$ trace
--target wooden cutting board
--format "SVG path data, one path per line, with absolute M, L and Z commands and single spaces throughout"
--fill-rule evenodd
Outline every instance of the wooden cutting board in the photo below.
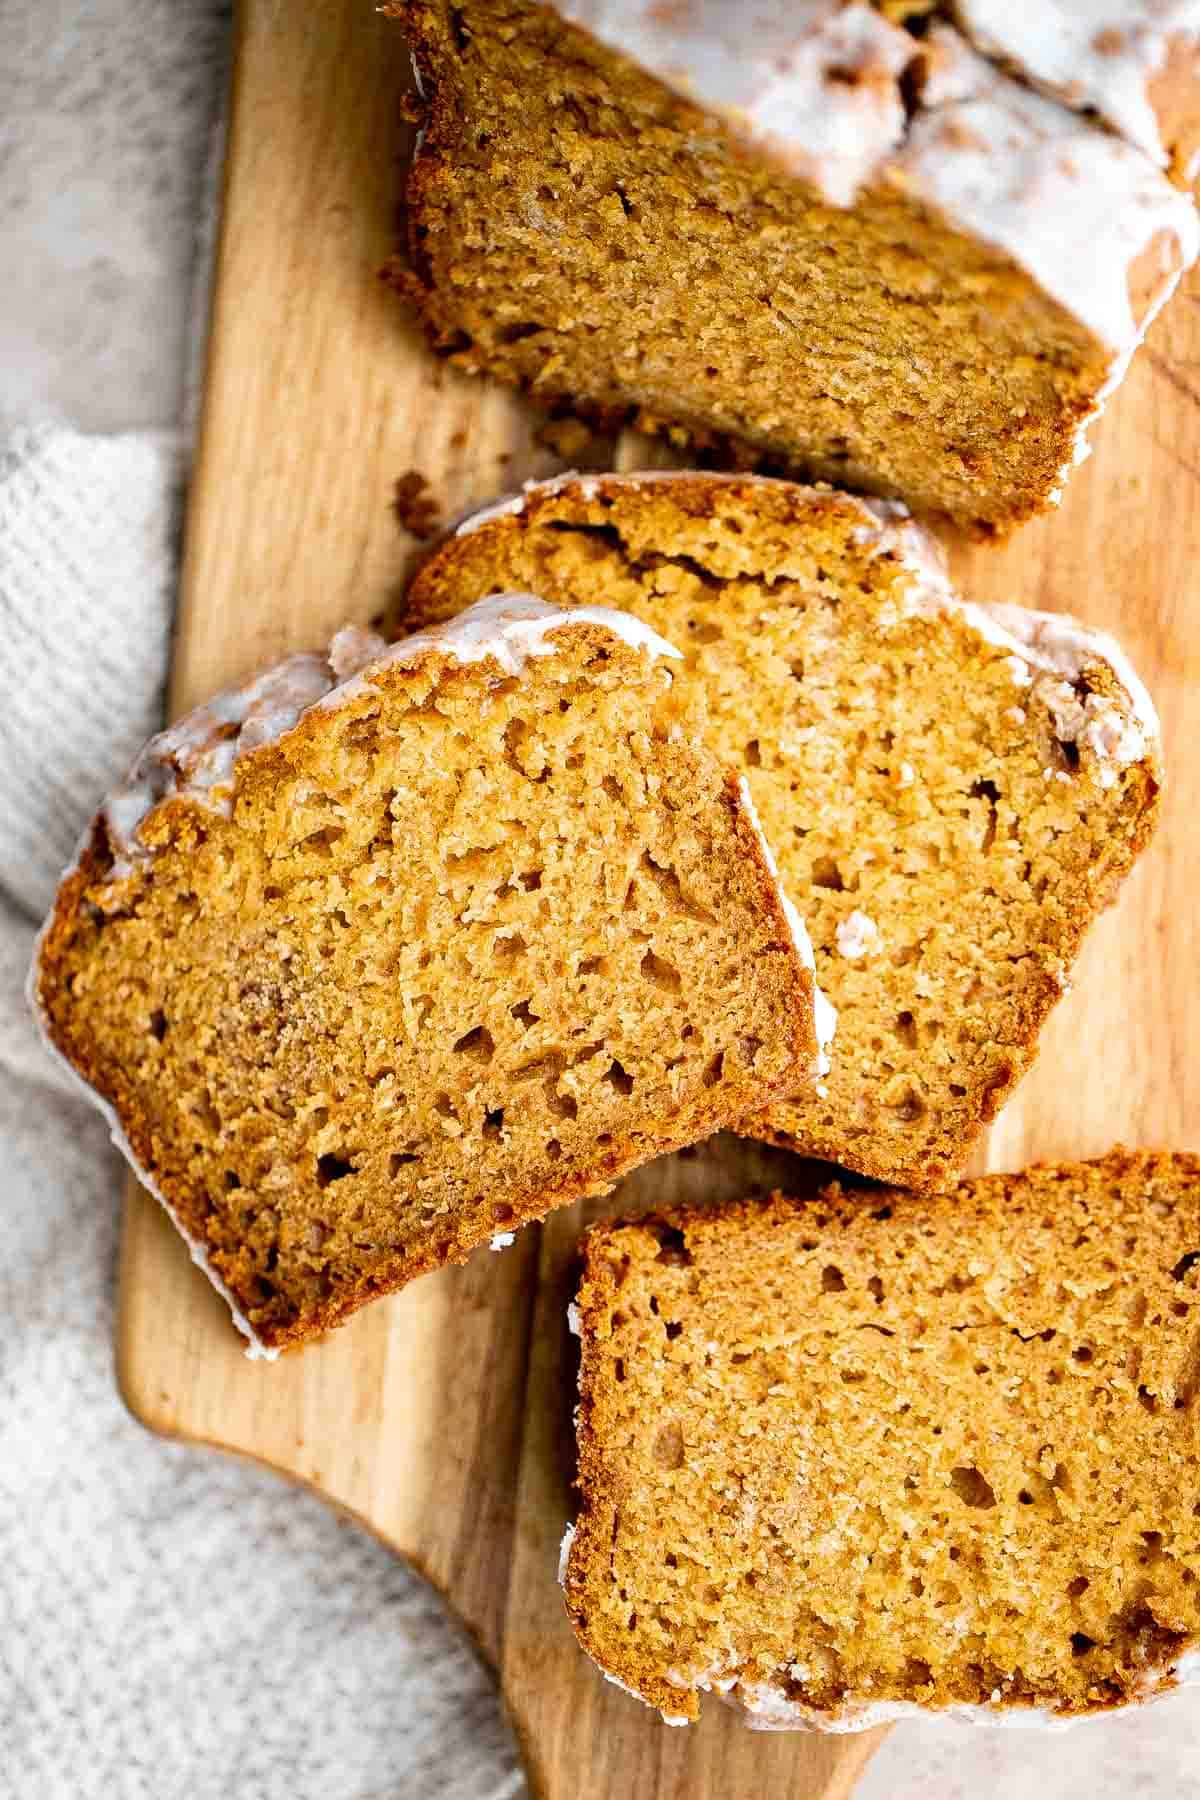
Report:
M 271 1366 L 245 1361 L 227 1315 L 153 1200 L 131 1190 L 123 1245 L 118 1357 L 120 1386 L 132 1411 L 154 1430 L 246 1454 L 313 1487 L 377 1533 L 435 1582 L 494 1665 L 522 1742 L 534 1793 L 552 1800 L 789 1800 L 847 1794 L 880 1736 L 755 1735 L 714 1702 L 697 1728 L 681 1732 L 602 1681 L 573 1644 L 554 1577 L 559 1542 L 568 1513 L 573 1365 L 564 1320 L 578 1208 L 522 1233 L 512 1250 L 418 1282 L 312 1349 Z M 374 272 L 390 248 L 407 140 L 398 105 L 410 79 L 402 37 L 360 0 L 242 0 L 205 409 L 191 500 L 171 699 L 176 712 L 284 651 L 317 645 L 341 622 L 379 616 L 411 566 L 415 548 L 390 509 L 396 479 L 411 469 L 426 475 L 446 516 L 559 466 L 536 441 L 537 419 L 519 400 L 439 366 Z M 1061 512 L 997 551 L 959 551 L 959 574 L 974 595 L 1074 610 L 1120 633 L 1159 701 L 1173 786 L 1162 832 L 1113 913 L 1093 933 L 1074 987 L 1046 1031 L 1041 1062 L 995 1126 L 975 1167 L 1014 1168 L 1035 1157 L 1088 1155 L 1123 1142 L 1200 1148 L 1200 1081 L 1193 1088 L 1200 989 L 1195 897 L 1200 887 L 1200 753 L 1186 727 L 1200 695 L 1200 281 L 1156 325 Z M 703 1150 L 658 1163 L 626 1182 L 611 1206 L 799 1181 L 805 1171 L 782 1154 L 722 1139 Z M 602 453 L 623 469 L 663 462 L 661 449 L 628 436 Z

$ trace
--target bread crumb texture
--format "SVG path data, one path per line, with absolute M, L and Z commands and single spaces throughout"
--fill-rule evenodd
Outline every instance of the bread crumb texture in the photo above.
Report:
M 702 454 L 714 450 L 865 490 L 895 494 L 983 533 L 1006 530 L 1055 500 L 1113 370 L 1113 351 L 1008 255 L 916 196 L 903 172 L 871 182 L 845 206 L 730 133 L 729 122 L 688 102 L 645 70 L 531 0 L 401 0 L 385 7 L 406 29 L 420 73 L 427 123 L 407 190 L 408 250 L 390 266 L 393 282 L 420 311 L 433 344 L 462 368 L 518 385 L 546 404 L 568 401 L 615 421 L 630 419 Z M 853 118 L 837 118 L 836 149 L 852 155 L 872 75 L 834 62 L 814 115 L 853 94 Z M 925 45 L 913 37 L 910 71 L 885 80 L 899 131 L 928 64 Z M 1155 242 L 1145 268 L 1152 299 L 1173 278 L 1168 251 Z M 937 153 L 962 156 L 975 139 L 946 122 Z M 1047 171 L 1069 167 L 1080 146 L 1070 137 Z M 1128 246 L 1112 249 L 1117 289 Z M 1003 167 L 1012 147 L 983 145 Z M 1029 205 L 1022 191 L 1004 203 Z
M 995 616 L 956 603 L 926 537 L 893 511 L 785 482 L 697 476 L 583 479 L 549 484 L 449 541 L 421 570 L 407 600 L 409 624 L 446 616 L 490 591 L 519 585 L 561 603 L 599 601 L 629 610 L 685 651 L 684 676 L 707 695 L 711 747 L 743 770 L 784 880 L 813 937 L 819 985 L 840 1013 L 831 1071 L 821 1087 L 773 1104 L 752 1129 L 788 1147 L 897 1184 L 935 1189 L 959 1173 L 975 1139 L 1031 1062 L 1040 1025 L 1062 992 L 1084 933 L 1147 841 L 1157 812 L 1160 768 L 1154 735 L 1100 650 L 1087 650 L 1069 677 L 997 632 Z M 1043 618 L 1013 607 L 1004 616 L 1021 631 Z
M 702 724 L 669 669 L 599 624 L 559 625 L 518 675 L 490 656 L 462 662 L 429 646 L 409 665 L 379 662 L 302 714 L 294 728 L 238 757 L 224 807 L 207 795 L 168 794 L 143 819 L 135 856 L 115 856 L 108 814 L 100 814 L 78 867 L 64 880 L 37 965 L 37 999 L 53 1042 L 115 1111 L 135 1157 L 265 1346 L 289 1345 L 335 1323 L 359 1305 L 582 1193 L 605 1190 L 630 1165 L 705 1135 L 807 1079 L 814 1052 L 810 975 L 798 960 L 778 891 L 734 779 L 697 740 Z M 197 718 L 233 717 L 238 708 L 218 703 Z M 187 721 L 170 741 L 197 736 Z
M 1136 1701 L 1189 1675 L 1200 1619 L 1196 1406 L 1200 1387 L 1200 1158 L 1117 1151 L 1096 1162 L 985 1178 L 938 1197 L 839 1189 L 596 1227 L 588 1234 L 578 1303 L 582 1350 L 579 1469 L 582 1508 L 564 1572 L 566 1602 L 581 1642 L 604 1670 L 670 1717 L 697 1717 L 701 1691 L 720 1691 L 764 1724 L 853 1729 L 915 1706 L 984 1708 L 983 1719 L 1024 1707 L 1063 1719 Z

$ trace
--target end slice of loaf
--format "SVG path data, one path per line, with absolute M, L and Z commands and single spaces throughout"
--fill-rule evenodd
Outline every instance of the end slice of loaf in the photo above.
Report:
M 1117 135 L 1129 112 L 1158 140 L 1146 79 L 1168 57 L 1170 30 L 1161 5 L 1106 9 L 1128 32 L 1075 21 L 1062 84 L 1038 56 L 1060 37 L 1048 3 L 979 6 L 975 37 L 1002 60 L 980 56 L 944 17 L 906 29 L 901 15 L 931 8 L 816 0 L 658 5 L 636 0 L 390 0 L 413 48 L 425 121 L 406 190 L 407 256 L 393 260 L 393 282 L 419 310 L 433 344 L 461 368 L 521 386 L 543 403 L 564 402 L 723 454 L 902 498 L 984 533 L 1002 532 L 1054 502 L 1085 449 L 1085 437 L 1146 329 L 1200 249 L 1195 209 L 1145 150 Z M 1167 137 L 1186 161 L 1196 140 L 1200 95 L 1195 56 L 1183 57 Z M 1036 92 L 1014 69 L 1102 110 L 1116 131 Z
M 841 1015 L 832 1071 L 820 1087 L 770 1106 L 755 1132 L 807 1154 L 901 1185 L 936 1189 L 961 1170 L 974 1140 L 1033 1059 L 1039 1028 L 1063 991 L 1087 926 L 1111 899 L 1149 837 L 1157 814 L 1161 769 L 1155 713 L 1141 683 L 1113 641 L 1063 616 L 961 603 L 948 584 L 935 544 L 895 507 L 773 481 L 688 475 L 561 478 L 467 521 L 421 570 L 408 596 L 405 627 L 446 617 L 490 591 L 519 586 L 563 604 L 603 601 L 626 609 L 685 650 L 685 675 L 707 694 L 713 750 L 743 769 L 789 892 L 801 906 L 816 949 L 819 983 Z
M 815 1045 L 804 930 L 786 908 L 740 783 L 702 745 L 703 720 L 675 677 L 676 652 L 628 616 L 554 609 L 527 595 L 478 605 L 452 626 L 395 646 L 355 629 L 338 634 L 327 656 L 297 656 L 192 714 L 153 741 L 96 819 L 43 932 L 34 971 L 34 1000 L 51 1043 L 95 1091 L 136 1171 L 156 1191 L 256 1346 L 272 1352 L 335 1325 L 358 1306 L 581 1194 L 602 1190 L 638 1161 L 701 1137 L 809 1078 Z
M 702 1692 L 719 1692 L 765 1728 L 861 1729 L 926 1708 L 982 1722 L 1052 1723 L 1129 1704 L 1200 1676 L 1200 1442 L 1200 1158 L 1116 1151 L 1100 1161 L 984 1178 L 939 1197 L 829 1189 L 805 1200 L 784 1197 L 597 1227 L 587 1235 L 577 1322 L 582 1338 L 579 1469 L 582 1509 L 565 1557 L 565 1600 L 581 1642 L 608 1675 L 679 1723 L 697 1717 Z

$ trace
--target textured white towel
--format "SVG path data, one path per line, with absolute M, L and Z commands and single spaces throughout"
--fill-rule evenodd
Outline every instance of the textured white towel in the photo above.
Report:
M 154 1440 L 125 1415 L 113 1384 L 111 1295 L 120 1173 L 103 1124 L 64 1084 L 38 1045 L 21 996 L 35 927 L 96 797 L 158 720 L 169 628 L 179 451 L 164 437 L 92 438 L 61 430 L 19 433 L 0 449 L 0 1140 L 3 1146 L 0 1329 L 0 1795 L 16 1800 L 383 1800 L 503 1800 L 523 1785 L 489 1678 L 422 1583 L 384 1549 L 301 1492 L 236 1463 Z

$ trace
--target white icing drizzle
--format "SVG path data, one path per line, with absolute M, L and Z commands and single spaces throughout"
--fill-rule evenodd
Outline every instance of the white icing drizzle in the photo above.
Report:
M 1077 681 L 1089 663 L 1106 662 L 1128 697 L 1133 719 L 1148 743 L 1160 736 L 1160 727 L 1153 701 L 1119 643 L 1111 635 L 1083 624 L 1071 615 L 1036 611 L 1011 604 L 993 602 L 982 609 L 994 624 L 1019 645 L 1018 654 L 1027 661 L 1055 671 L 1069 681 Z
M 853 1734 L 906 1719 L 937 1718 L 965 1725 L 1060 1732 L 1146 1704 L 1182 1688 L 1200 1683 L 1200 1650 L 1188 1650 L 1171 1663 L 1144 1670 L 1128 1700 L 1117 1706 L 1070 1714 L 1019 1702 L 1007 1702 L 1001 1689 L 994 1690 L 989 1703 L 957 1703 L 942 1707 L 928 1706 L 914 1701 L 847 1698 L 832 1710 L 811 1706 L 771 1680 L 747 1680 L 718 1666 L 694 1678 L 670 1669 L 665 1678 L 680 1689 L 717 1693 L 724 1703 L 741 1711 L 750 1729 L 761 1731 L 813 1731 L 831 1735 Z M 653 1704 L 618 1678 L 601 1669 L 605 1679 L 648 1706 Z M 564 1574 L 574 1527 L 569 1527 L 560 1558 L 560 1584 Z M 686 1717 L 660 1713 L 665 1724 L 691 1724 Z
M 876 953 L 880 947 L 880 932 L 876 923 L 869 915 L 855 908 L 845 919 L 838 922 L 835 935 L 839 955 L 849 960 L 857 960 Z
M 607 45 L 641 63 L 667 85 L 706 108 L 721 113 L 733 129 L 757 145 L 767 147 L 780 162 L 816 185 L 831 204 L 847 206 L 881 160 L 901 143 L 906 122 L 899 78 L 918 50 L 913 38 L 861 0 L 844 6 L 840 0 L 763 0 L 735 7 L 726 0 L 684 0 L 683 4 L 657 4 L 652 0 L 565 0 L 556 10 Z
M 1120 645 L 1112 637 L 1065 614 L 1053 614 L 1004 603 L 973 603 L 960 599 L 950 583 L 941 548 L 929 534 L 912 521 L 903 505 L 789 483 L 776 477 L 701 475 L 694 471 L 653 471 L 600 477 L 565 474 L 543 483 L 527 483 L 522 492 L 462 520 L 455 535 L 468 535 L 499 518 L 520 515 L 532 503 L 577 489 L 581 498 L 590 503 L 609 489 L 634 489 L 650 483 L 700 480 L 737 486 L 746 482 L 781 487 L 814 500 L 834 499 L 861 512 L 864 523 L 853 531 L 856 541 L 877 553 L 895 555 L 915 577 L 897 615 L 955 613 L 990 643 L 1007 651 L 1013 685 L 1028 688 L 1046 673 L 1076 684 L 1089 664 L 1106 663 L 1125 694 L 1129 713 L 1104 695 L 1072 696 L 1083 712 L 1077 720 L 1060 705 L 1060 715 L 1075 735 L 1063 740 L 1083 743 L 1094 752 L 1098 779 L 1104 787 L 1114 785 L 1119 768 L 1141 760 L 1158 741 L 1161 732 L 1152 699 Z M 819 1016 L 828 1005 L 823 995 L 813 1005 Z M 1035 697 L 1048 701 L 1046 686 L 1039 683 Z M 818 1037 L 822 1029 L 822 1016 L 817 1017 Z
M 1152 700 L 1121 647 L 1106 633 L 1088 627 L 1069 615 L 1040 612 L 1007 603 L 974 604 L 917 584 L 906 598 L 906 612 L 933 615 L 955 612 L 989 644 L 1006 651 L 1011 680 L 1048 708 L 1061 742 L 1080 744 L 1092 752 L 1096 777 L 1102 787 L 1115 786 L 1120 770 L 1144 760 L 1158 744 L 1160 727 Z M 1116 696 L 1077 691 L 1089 667 L 1107 666 L 1124 695 Z
M 599 494 L 602 479 L 594 475 L 584 475 L 575 470 L 569 470 L 543 481 L 527 480 L 520 491 L 504 496 L 486 507 L 466 512 L 452 527 L 453 536 L 468 535 L 488 523 L 507 516 L 519 516 L 524 510 L 529 498 L 536 495 L 551 496 L 570 487 L 577 487 L 581 498 L 589 502 Z M 671 475 L 676 471 L 654 471 L 655 475 Z M 603 479 L 606 483 L 614 478 L 606 475 Z
M 815 1709 L 769 1681 L 738 1681 L 731 1690 L 729 1683 L 713 1683 L 728 1703 L 744 1710 L 751 1730 L 811 1730 L 838 1735 L 863 1731 L 904 1719 L 936 1717 L 971 1726 L 1001 1727 L 1059 1732 L 1135 1708 L 1200 1681 L 1200 1650 L 1189 1650 L 1172 1662 L 1144 1670 L 1128 1700 L 1117 1706 L 1068 1715 L 1043 1707 L 1006 1701 L 1001 1690 L 995 1690 L 989 1704 L 958 1703 L 944 1707 L 928 1707 L 913 1701 L 848 1699 L 834 1710 Z
M 736 8 L 723 0 L 559 0 L 557 11 L 611 48 L 630 56 L 669 87 L 721 116 L 730 129 L 810 183 L 829 205 L 849 207 L 866 187 L 892 181 L 941 212 L 950 225 L 1006 253 L 1119 359 L 1129 353 L 1200 248 L 1195 209 L 1161 171 L 1163 156 L 1144 90 L 1168 36 L 1192 27 L 1200 0 L 1141 0 L 1131 8 L 1117 0 L 965 0 L 963 11 L 980 43 L 1000 50 L 1045 86 L 1055 82 L 1038 71 L 1072 63 L 1082 15 L 1134 14 L 1123 56 L 1107 57 L 1096 49 L 1078 78 L 1087 92 L 1079 101 L 1110 113 L 1126 139 L 1002 73 L 944 24 L 919 39 L 858 0 L 763 0 Z M 1134 321 L 1128 294 L 1130 269 L 1157 243 L 1163 260 L 1144 318 Z M 911 72 L 925 77 L 909 118 L 902 83 Z M 1119 381 L 1125 367 L 1115 360 L 1111 378 Z
M 954 226 L 1007 254 L 1118 357 L 1130 353 L 1183 272 L 1200 254 L 1200 233 L 1194 206 L 1142 153 L 1073 112 L 1021 86 L 970 50 L 951 30 L 935 26 L 930 35 L 939 104 L 917 111 L 892 175 L 917 197 L 937 207 Z M 1161 277 L 1145 316 L 1135 320 L 1129 294 L 1129 271 L 1158 241 L 1165 247 Z
M 560 1545 L 558 1564 L 558 1582 L 560 1586 L 564 1586 L 569 1558 L 576 1533 L 576 1526 L 572 1523 L 567 1523 Z
M 1164 168 L 1169 158 L 1150 92 L 1152 80 L 1164 66 L 1173 40 L 1200 47 L 1200 4 L 1195 0 L 1040 0 L 1032 6 L 1009 0 L 954 0 L 957 22 L 981 52 L 1002 59 L 1037 87 L 1072 108 L 1093 110 L 1109 127 Z
M 751 824 L 756 832 L 765 862 L 776 884 L 795 950 L 801 962 L 813 976 L 813 1020 L 818 1049 L 814 1072 L 819 1077 L 829 1073 L 832 1065 L 829 1053 L 836 1033 L 838 1013 L 817 983 L 815 957 L 808 932 L 796 908 L 784 890 L 777 863 L 761 824 L 746 777 L 742 776 L 739 783 L 741 799 Z
M 336 707 L 360 695 L 386 668 L 407 666 L 429 652 L 444 655 L 464 665 L 492 659 L 509 675 L 522 675 L 529 660 L 554 654 L 557 648 L 550 636 L 564 628 L 591 623 L 652 658 L 682 660 L 681 652 L 630 614 L 602 607 L 559 608 L 532 594 L 510 592 L 486 597 L 452 619 L 388 646 L 355 676 L 325 697 L 321 704 Z
M 295 655 L 195 710 L 151 740 L 137 758 L 123 784 L 108 797 L 99 813 L 115 856 L 110 881 L 126 879 L 154 854 L 142 839 L 142 827 L 157 804 L 177 795 L 228 817 L 232 811 L 235 768 L 244 756 L 282 739 L 312 706 L 335 708 L 358 698 L 386 668 L 405 666 L 432 652 L 464 664 L 493 658 L 508 675 L 520 675 L 529 659 L 554 653 L 552 634 L 566 627 L 594 624 L 654 658 L 679 659 L 680 653 L 630 615 L 601 607 L 557 608 L 532 595 L 505 594 L 488 597 L 449 622 L 390 645 L 377 634 L 352 626 L 336 633 L 325 656 Z
M 618 1677 L 605 1670 L 601 1671 L 604 1680 L 631 1697 L 641 1701 L 643 1697 Z
M 325 658 L 309 654 L 294 655 L 196 709 L 150 740 L 136 759 L 125 780 L 105 801 L 100 812 L 115 858 L 110 880 L 123 880 L 151 854 L 139 836 L 140 827 L 158 802 L 183 793 L 209 810 L 230 814 L 234 766 L 245 754 L 277 740 L 350 672 L 386 650 L 385 641 L 375 634 L 349 627 L 336 635 Z
M 1068 1729 L 1075 1719 L 1058 1717 L 1048 1710 L 1030 1707 L 967 1704 L 935 1709 L 907 1701 L 846 1701 L 837 1711 L 823 1712 L 789 1696 L 786 1691 L 768 1682 L 744 1682 L 723 1699 L 744 1711 L 749 1729 L 760 1731 L 808 1730 L 840 1735 L 857 1733 L 904 1719 L 935 1716 L 969 1724 L 1020 1726 L 1056 1730 Z
M 509 1247 L 515 1242 L 515 1234 L 511 1231 L 504 1231 L 494 1234 L 490 1241 L 490 1251 L 495 1252 L 500 1252 Z
M 926 1706 L 914 1701 L 847 1698 L 834 1710 L 812 1707 L 771 1680 L 746 1680 L 720 1664 L 695 1677 L 668 1670 L 667 1679 L 680 1688 L 717 1693 L 725 1703 L 744 1713 L 749 1729 L 765 1731 L 805 1730 L 840 1735 L 860 1732 L 902 1720 L 934 1717 L 965 1725 L 1059 1732 L 1136 1707 L 1200 1681 L 1200 1650 L 1188 1650 L 1173 1663 L 1143 1670 L 1128 1700 L 1118 1707 L 1065 1715 L 1050 1708 L 1006 1700 L 1003 1689 L 993 1689 L 989 1703 L 957 1703 L 942 1707 Z M 795 1680 L 804 1680 L 800 1664 L 787 1671 Z
M 645 1706 L 652 1706 L 651 1702 L 647 1701 L 644 1696 L 617 1676 L 600 1667 L 603 1680 Z M 675 1727 L 685 1727 L 694 1722 L 684 1715 L 674 1715 L 660 1710 L 660 1718 L 663 1724 Z

